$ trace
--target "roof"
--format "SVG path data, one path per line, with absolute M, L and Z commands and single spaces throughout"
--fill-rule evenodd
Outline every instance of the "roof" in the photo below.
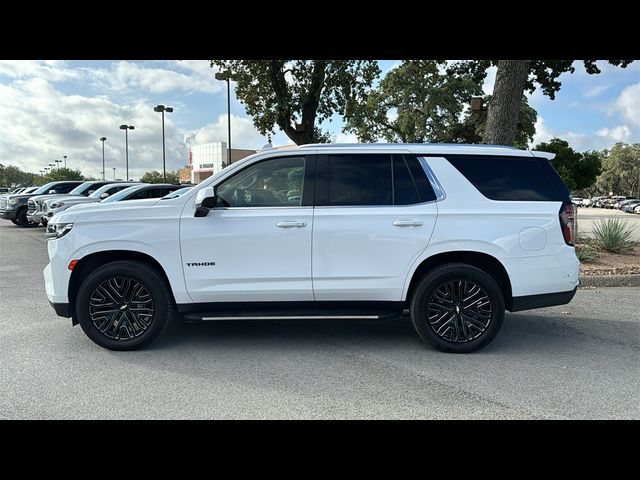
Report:
M 544 152 L 525 150 L 507 146 L 499 145 L 469 144 L 449 144 L 427 143 L 423 144 L 407 143 L 331 143 L 327 144 L 305 144 L 291 150 L 313 150 L 334 151 L 338 152 L 351 150 L 392 151 L 390 150 L 403 151 L 418 154 L 432 155 L 457 154 L 486 155 L 509 156 L 521 156 L 529 154 L 536 157 L 540 157 L 550 159 L 554 158 L 555 154 Z

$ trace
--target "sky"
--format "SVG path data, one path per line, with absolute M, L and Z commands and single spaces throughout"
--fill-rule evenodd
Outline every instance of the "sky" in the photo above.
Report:
M 174 107 L 173 113 L 165 113 L 166 157 L 168 171 L 187 165 L 189 146 L 212 141 L 227 141 L 227 94 L 225 82 L 216 80 L 207 60 L 156 61 L 53 61 L 0 61 L 0 164 L 16 166 L 35 173 L 67 154 L 67 167 L 81 170 L 84 175 L 100 178 L 102 171 L 102 148 L 99 138 L 105 135 L 105 159 L 107 178 L 112 178 L 114 166 L 118 178 L 124 178 L 125 158 L 125 134 L 117 128 L 122 124 L 134 125 L 135 129 L 129 131 L 129 178 L 137 179 L 148 170 L 162 170 L 162 142 L 161 115 L 152 109 L 158 104 Z M 617 142 L 640 143 L 640 62 L 636 61 L 624 70 L 600 61 L 601 75 L 588 75 L 579 61 L 574 74 L 565 73 L 559 79 L 563 86 L 552 101 L 539 90 L 529 97 L 529 103 L 539 112 L 533 144 L 556 137 L 567 140 L 578 151 L 608 148 Z M 258 133 L 244 107 L 234 96 L 232 82 L 231 97 L 232 147 L 258 150 L 269 140 Z M 338 142 L 356 142 L 355 135 L 342 133 L 342 121 L 338 115 L 323 124 Z M 484 93 L 492 93 L 496 72 L 491 69 L 484 84 Z M 281 131 L 272 136 L 273 145 L 284 145 L 292 143 Z M 383 73 L 399 65 L 399 61 L 386 60 L 378 62 Z

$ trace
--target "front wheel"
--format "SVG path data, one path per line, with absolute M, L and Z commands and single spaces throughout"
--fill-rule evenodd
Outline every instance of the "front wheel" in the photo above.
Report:
M 11 219 L 11 221 L 14 225 L 18 226 L 20 225 L 18 221 L 14 219 Z
M 145 263 L 136 261 L 116 261 L 102 266 L 92 271 L 84 280 L 79 288 L 76 303 L 76 314 L 82 329 L 91 340 L 102 347 L 113 350 L 134 350 L 149 344 L 161 334 L 172 316 L 174 308 L 171 292 L 166 280 L 156 269 Z
M 420 337 L 440 351 L 455 353 L 467 353 L 477 351 L 491 342 L 500 330 L 503 322 L 505 307 L 503 295 L 496 281 L 485 272 L 471 265 L 451 263 L 437 267 L 420 281 L 411 300 L 410 313 L 413 326 Z

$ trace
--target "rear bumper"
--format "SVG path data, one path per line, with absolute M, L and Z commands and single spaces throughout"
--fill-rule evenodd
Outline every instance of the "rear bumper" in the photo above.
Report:
M 530 295 L 517 297 L 513 297 L 512 302 L 512 307 L 510 311 L 513 312 L 559 305 L 563 305 L 569 303 L 575 295 L 577 290 L 577 285 L 573 290 L 562 292 L 558 292 L 534 295 Z

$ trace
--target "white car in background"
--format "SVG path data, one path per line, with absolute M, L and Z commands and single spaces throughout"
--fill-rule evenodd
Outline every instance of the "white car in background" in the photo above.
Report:
M 48 220 L 57 213 L 61 212 L 74 205 L 76 205 L 99 202 L 120 191 L 133 186 L 142 185 L 142 183 L 136 182 L 124 182 L 120 183 L 110 183 L 99 188 L 88 196 L 78 195 L 69 195 L 56 197 L 43 201 L 43 214 Z

